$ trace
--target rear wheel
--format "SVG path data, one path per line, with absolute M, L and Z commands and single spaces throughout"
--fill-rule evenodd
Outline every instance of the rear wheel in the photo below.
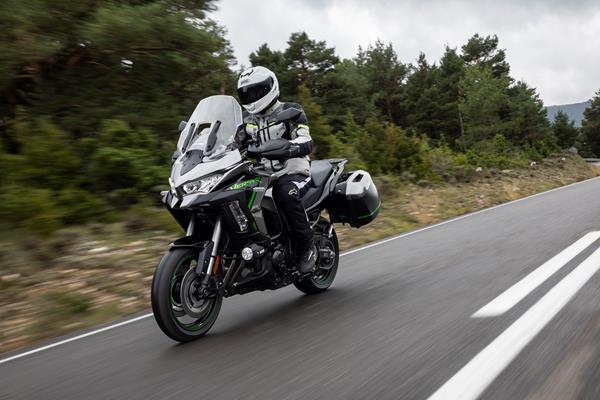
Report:
M 180 248 L 171 250 L 163 257 L 156 270 L 153 278 L 151 296 L 152 307 L 156 321 L 165 334 L 176 341 L 185 342 L 199 338 L 208 332 L 216 320 L 222 304 L 222 296 L 218 293 L 206 296 L 201 295 L 197 289 L 200 285 L 201 277 L 195 273 L 198 255 L 198 250 L 191 248 Z
M 315 236 L 315 244 L 319 253 L 319 256 L 316 263 L 316 270 L 312 275 L 294 284 L 299 290 L 307 294 L 313 294 L 321 292 L 329 288 L 333 282 L 337 272 L 339 260 L 339 246 L 335 230 L 332 230 L 330 237 L 324 234 L 319 234 Z

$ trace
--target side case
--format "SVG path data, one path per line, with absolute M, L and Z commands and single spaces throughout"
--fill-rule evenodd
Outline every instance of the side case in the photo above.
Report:
M 347 223 L 353 227 L 360 227 L 374 220 L 378 215 L 381 203 L 376 187 L 369 173 L 362 170 L 358 170 L 350 173 L 346 180 L 340 182 L 336 185 L 333 200 L 328 208 L 332 223 Z

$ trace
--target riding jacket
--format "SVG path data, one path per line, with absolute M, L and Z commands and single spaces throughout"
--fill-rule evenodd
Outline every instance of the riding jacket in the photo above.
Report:
M 313 147 L 313 142 L 311 138 L 306 116 L 300 105 L 296 103 L 283 102 L 277 101 L 263 112 L 258 114 L 251 114 L 244 111 L 245 134 L 249 136 L 258 146 L 270 140 L 282 138 L 289 140 L 295 149 L 293 157 L 286 160 L 270 160 L 265 158 L 261 158 L 260 162 L 267 168 L 275 172 L 281 172 L 286 175 L 299 174 L 310 176 L 310 162 L 309 155 L 312 151 Z M 292 120 L 277 122 L 277 115 L 281 112 L 290 108 L 295 108 L 302 112 Z

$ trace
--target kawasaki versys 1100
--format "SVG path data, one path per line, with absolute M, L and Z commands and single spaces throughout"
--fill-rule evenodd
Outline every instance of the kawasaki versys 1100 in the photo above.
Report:
M 260 290 L 277 289 L 293 283 L 303 293 L 311 294 L 326 290 L 333 282 L 338 269 L 339 249 L 333 223 L 347 223 L 354 227 L 360 227 L 376 218 L 381 203 L 375 185 L 366 171 L 344 172 L 345 159 L 312 160 L 310 188 L 302 199 L 314 234 L 314 243 L 318 251 L 314 273 L 301 275 L 295 265 L 295 247 L 290 238 L 285 216 L 279 213 L 270 188 L 278 178 L 277 172 L 264 170 L 247 157 L 247 150 L 240 148 L 235 136 L 242 125 L 242 111 L 235 99 L 229 96 L 212 96 L 201 101 L 187 122 L 180 124 L 180 136 L 169 182 L 172 189 L 162 193 L 163 203 L 186 232 L 185 236 L 173 242 L 159 264 L 154 274 L 151 297 L 153 312 L 160 328 L 172 339 L 184 342 L 203 336 L 216 321 L 224 297 Z M 274 159 L 283 158 L 289 148 L 288 140 L 272 140 L 259 147 L 253 146 L 252 155 Z M 298 117 L 299 110 L 287 109 L 278 115 L 276 124 Z M 326 209 L 330 220 L 320 214 Z

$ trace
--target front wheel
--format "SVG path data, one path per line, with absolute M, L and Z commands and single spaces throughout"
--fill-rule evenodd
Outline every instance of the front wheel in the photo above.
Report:
M 200 277 L 194 273 L 197 264 L 198 250 L 191 248 L 176 248 L 168 251 L 161 260 L 154 274 L 151 292 L 151 300 L 153 312 L 158 325 L 167 336 L 179 342 L 186 342 L 199 338 L 208 332 L 216 320 L 222 304 L 222 295 L 218 293 L 208 297 L 202 297 L 196 290 L 200 283 Z
M 319 256 L 316 263 L 316 270 L 312 275 L 298 282 L 294 283 L 297 289 L 307 294 L 313 294 L 321 292 L 328 289 L 334 281 L 337 272 L 339 260 L 339 247 L 336 233 L 333 229 L 330 236 L 326 236 L 322 234 L 316 235 L 315 240 L 316 247 L 319 252 Z

